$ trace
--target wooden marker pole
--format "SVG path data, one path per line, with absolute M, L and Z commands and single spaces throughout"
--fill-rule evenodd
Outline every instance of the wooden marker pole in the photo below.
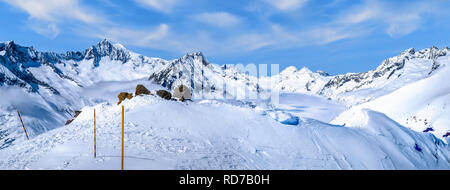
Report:
M 96 158 L 96 111 L 94 108 L 94 158 Z
M 124 107 L 122 104 L 122 125 L 121 140 L 121 170 L 124 170 Z
M 17 109 L 17 113 L 19 117 L 24 130 L 25 134 L 27 138 L 27 140 L 29 140 L 29 136 L 28 135 L 25 127 L 22 119 L 19 111 Z

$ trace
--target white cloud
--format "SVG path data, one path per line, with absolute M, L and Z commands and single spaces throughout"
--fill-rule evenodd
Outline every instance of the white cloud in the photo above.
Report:
M 324 26 L 326 27 L 321 27 L 315 28 L 305 31 L 304 32 L 304 36 L 309 36 L 308 41 L 312 44 L 320 45 L 327 44 L 341 40 L 346 39 L 353 38 L 361 35 L 361 33 L 356 30 L 352 30 L 344 27 L 328 27 Z
M 236 16 L 226 12 L 212 12 L 210 13 L 203 13 L 193 16 L 194 20 L 210 25 L 218 27 L 228 27 L 236 25 L 240 23 L 241 22 L 240 18 Z
M 12 1 L 8 0 L 1 0 L 6 3 L 11 5 L 25 12 L 29 15 L 28 23 L 30 28 L 36 32 L 45 36 L 53 38 L 57 36 L 60 32 L 58 25 L 59 24 L 68 20 L 73 20 L 88 24 L 95 24 L 104 21 L 101 16 L 89 10 L 85 7 L 81 6 L 78 0 L 38 0 L 40 1 L 32 0 L 16 0 Z
M 392 37 L 401 37 L 417 30 L 421 25 L 423 21 L 423 14 L 434 13 L 433 9 L 428 2 L 406 2 L 408 5 L 403 4 L 379 1 L 367 0 L 364 4 L 357 6 L 352 9 L 347 10 L 336 19 L 336 24 L 341 24 L 349 26 L 354 25 L 368 24 L 377 25 L 384 27 L 385 32 Z
M 167 13 L 171 12 L 173 8 L 177 5 L 177 3 L 181 2 L 181 0 L 135 0 L 138 4 L 146 8 L 148 8 L 156 10 L 162 12 Z
M 64 18 L 74 19 L 86 23 L 96 23 L 101 20 L 97 15 L 89 11 L 84 7 L 79 4 L 78 0 L 38 0 L 40 1 L 32 0 L 16 0 L 12 1 L 8 0 L 3 0 L 3 1 L 20 9 L 26 12 L 30 15 L 30 18 L 44 21 L 53 22 L 57 22 Z
M 85 28 L 78 32 L 81 35 L 85 35 L 91 37 L 99 38 L 103 39 L 104 38 L 121 43 L 126 44 L 143 47 L 147 47 L 159 49 L 161 45 L 162 40 L 167 39 L 170 27 L 166 24 L 161 24 L 154 28 L 136 29 L 128 28 L 121 26 L 105 26 L 97 28 Z
M 41 35 L 45 36 L 49 38 L 55 38 L 60 34 L 60 30 L 56 24 L 55 23 L 51 23 L 36 21 L 30 21 L 29 26 L 32 30 Z
M 265 2 L 271 5 L 280 10 L 285 11 L 291 11 L 296 10 L 302 7 L 306 4 L 307 0 L 265 0 Z

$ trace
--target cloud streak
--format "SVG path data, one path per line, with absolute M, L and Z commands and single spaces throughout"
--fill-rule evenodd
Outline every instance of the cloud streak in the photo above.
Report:
M 204 13 L 198 14 L 192 17 L 195 21 L 207 24 L 213 26 L 223 28 L 235 26 L 241 22 L 241 20 L 239 17 L 226 12 L 208 12 Z
M 80 0 L 18 0 L 14 1 L 0 0 L 19 9 L 29 15 L 27 22 L 28 26 L 36 32 L 53 39 L 68 28 L 82 36 L 92 38 L 107 38 L 123 44 L 172 52 L 183 53 L 195 51 L 204 51 L 211 55 L 221 55 L 250 52 L 262 49 L 285 49 L 309 46 L 321 46 L 343 40 L 361 37 L 376 32 L 382 32 L 394 38 L 399 38 L 417 30 L 426 22 L 425 15 L 434 18 L 438 14 L 439 3 L 431 3 L 418 1 L 408 2 L 395 2 L 380 0 L 367 0 L 341 8 L 342 1 L 335 1 L 331 4 L 314 6 L 313 1 L 301 0 L 265 0 L 249 3 L 251 9 L 232 9 L 224 10 L 218 8 L 207 11 L 205 7 L 197 9 L 195 3 L 179 12 L 172 11 L 183 0 L 134 0 L 137 5 L 150 9 L 152 17 L 144 21 L 134 22 L 129 22 L 125 19 L 117 19 L 104 16 L 98 13 L 109 10 L 92 11 L 94 7 L 89 7 Z M 305 24 L 306 18 L 315 21 L 315 16 L 302 15 L 304 20 L 299 19 L 297 13 L 302 11 L 306 4 L 310 7 L 318 9 L 328 6 L 326 10 L 333 8 L 333 13 L 314 22 Z M 119 9 L 123 7 L 112 3 L 107 7 L 115 7 Z M 122 13 L 128 13 L 124 10 L 117 10 Z M 281 12 L 290 14 L 271 14 Z M 438 0 L 429 0 L 435 2 L 442 2 Z M 271 13 L 265 14 L 266 9 Z M 158 14 L 163 16 L 156 18 Z M 140 9 L 144 12 L 149 11 Z
M 170 13 L 175 6 L 182 1 L 180 0 L 136 0 L 134 1 L 140 5 L 140 6 L 161 12 L 168 13 Z
M 26 12 L 29 16 L 28 23 L 31 29 L 38 33 L 48 37 L 55 38 L 60 32 L 59 25 L 64 22 L 68 20 L 76 21 L 81 22 L 87 24 L 96 24 L 104 21 L 102 17 L 85 7 L 80 4 L 78 0 L 42 0 L 38 1 L 32 0 L 17 0 L 13 1 L 7 0 L 1 0 L 4 2 L 19 9 L 20 10 Z
M 291 11 L 296 10 L 304 6 L 307 2 L 307 0 L 265 0 L 265 2 L 278 9 L 282 11 Z
M 337 24 L 346 25 L 348 26 L 364 24 L 381 25 L 389 36 L 394 37 L 400 37 L 411 33 L 418 29 L 423 23 L 423 15 L 430 14 L 434 14 L 438 12 L 434 6 L 439 5 L 428 2 L 407 2 L 407 5 L 388 1 L 380 1 L 368 0 L 362 4 L 345 11 L 339 17 L 336 21 Z

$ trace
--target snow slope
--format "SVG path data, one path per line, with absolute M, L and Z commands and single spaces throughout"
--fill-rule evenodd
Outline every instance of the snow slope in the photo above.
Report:
M 194 92 L 210 97 L 228 97 L 245 96 L 246 89 L 256 93 L 259 87 L 255 79 L 231 67 L 227 68 L 209 64 L 201 53 L 188 54 L 179 59 L 168 61 L 161 59 L 148 57 L 129 51 L 119 44 L 115 44 L 105 39 L 82 51 L 70 51 L 60 54 L 52 52 L 40 52 L 31 47 L 25 47 L 17 44 L 12 41 L 0 43 L 0 94 L 7 95 L 14 95 L 17 101 L 0 101 L 0 123 L 5 123 L 0 130 L 0 148 L 9 146 L 22 137 L 22 130 L 15 111 L 20 110 L 31 137 L 63 125 L 67 120 L 72 119 L 75 112 L 85 106 L 103 102 L 107 99 L 115 98 L 120 91 L 131 90 L 128 92 L 133 92 L 132 86 L 138 83 L 152 85 L 148 78 L 157 77 L 153 82 L 171 90 L 181 83 L 186 84 L 191 83 L 191 74 L 197 76 L 196 80 L 192 80 L 192 88 L 196 84 L 200 84 L 199 90 Z M 179 74 L 180 80 L 174 80 Z M 225 80 L 228 85 L 225 90 Z M 120 84 L 125 85 L 121 89 Z M 190 71 L 184 73 L 180 71 Z
M 448 80 L 450 55 L 448 47 L 441 50 L 434 47 L 416 52 L 410 49 L 395 57 L 386 60 L 377 68 L 370 72 L 330 76 L 323 72 L 313 72 L 306 68 L 289 67 L 277 75 L 260 79 L 246 74 L 235 67 L 210 64 L 201 53 L 193 53 L 171 61 L 146 57 L 126 50 L 122 45 L 103 40 L 83 51 L 69 52 L 62 54 L 35 51 L 33 47 L 23 47 L 12 42 L 0 43 L 0 96 L 4 97 L 0 102 L 0 169 L 116 169 L 119 161 L 120 107 L 116 105 L 117 94 L 122 91 L 133 92 L 136 84 L 143 84 L 152 91 L 162 89 L 171 90 L 181 83 L 190 86 L 197 97 L 207 98 L 186 103 L 167 101 L 152 96 L 138 97 L 124 102 L 127 109 L 126 137 L 127 157 L 126 168 L 131 169 L 449 169 L 449 147 L 440 139 L 449 140 L 442 137 L 449 129 L 449 112 L 447 108 L 450 90 L 442 82 Z M 98 159 L 92 159 L 92 109 L 97 108 L 98 122 Z M 263 94 L 273 91 L 281 91 L 279 104 L 259 99 L 247 99 L 250 94 Z M 31 141 L 26 141 L 15 110 L 20 110 L 31 137 Z M 68 126 L 62 125 L 80 108 L 82 113 Z M 344 104 L 353 106 L 348 111 Z M 332 123 L 338 125 L 326 124 L 337 116 Z M 434 131 L 420 132 L 428 128 Z
M 320 91 L 318 94 L 342 101 L 348 105 L 355 105 L 369 101 L 390 93 L 406 85 L 419 80 L 427 78 L 439 72 L 443 65 L 448 64 L 448 58 L 450 55 L 450 49 L 447 47 L 440 49 L 433 47 L 417 51 L 412 48 L 401 53 L 400 55 L 384 60 L 380 66 L 373 70 L 361 73 L 350 73 L 333 77 Z
M 416 131 L 424 131 L 428 128 L 432 128 L 434 130 L 429 132 L 434 134 L 441 139 L 446 133 L 450 132 L 450 85 L 445 85 L 446 81 L 450 81 L 450 67 L 446 64 L 450 63 L 450 56 L 446 56 L 437 60 L 442 63 L 440 71 L 429 77 L 407 85 L 391 93 L 366 103 L 355 106 L 343 113 L 332 122 L 338 124 L 346 123 L 349 119 L 354 117 L 359 113 L 361 109 L 370 109 L 384 113 L 401 124 L 410 128 Z
M 156 58 L 151 58 L 140 55 L 127 50 L 120 44 L 113 44 L 107 40 L 103 40 L 83 51 L 69 51 L 63 54 L 48 52 L 40 52 L 31 47 L 25 47 L 17 44 L 12 41 L 0 43 L 0 95 L 7 97 L 0 101 L 0 122 L 2 126 L 0 130 L 0 149 L 14 144 L 16 140 L 23 140 L 23 130 L 19 121 L 16 111 L 20 111 L 30 136 L 35 136 L 60 126 L 73 117 L 75 111 L 87 105 L 91 105 L 115 98 L 119 92 L 126 90 L 133 92 L 137 83 L 151 85 L 147 79 L 150 74 L 171 62 Z
M 414 132 L 400 125 L 381 113 L 370 111 L 364 113 L 367 121 L 362 128 L 351 128 L 326 124 L 317 120 L 301 118 L 299 124 L 294 126 L 281 124 L 255 109 L 223 104 L 195 102 L 185 103 L 164 100 L 151 96 L 142 96 L 125 101 L 125 169 L 450 169 L 450 150 L 448 146 L 430 134 Z M 92 107 L 85 107 L 79 117 L 72 124 L 42 134 L 28 141 L 0 150 L 0 169 L 120 169 L 120 114 L 121 106 L 109 103 L 103 103 Z M 98 157 L 93 159 L 93 108 L 97 109 L 98 139 Z

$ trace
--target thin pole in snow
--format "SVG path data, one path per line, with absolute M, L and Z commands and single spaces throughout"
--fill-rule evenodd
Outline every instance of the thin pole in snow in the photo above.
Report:
M 29 136 L 28 135 L 25 127 L 22 119 L 19 111 L 17 109 L 17 113 L 19 117 L 24 130 L 25 134 L 27 138 L 27 140 L 29 140 Z
M 122 123 L 121 128 L 122 126 L 121 139 L 121 170 L 124 170 L 124 107 L 122 104 Z
M 94 108 L 94 158 L 96 158 L 96 111 Z

